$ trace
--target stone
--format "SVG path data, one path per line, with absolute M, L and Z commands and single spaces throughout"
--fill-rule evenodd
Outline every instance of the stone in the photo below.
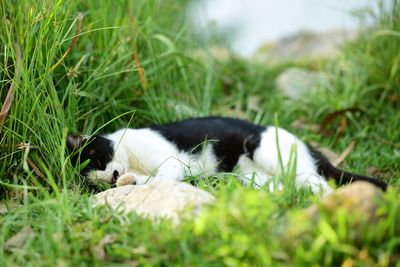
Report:
M 390 215 L 381 212 L 381 208 L 385 203 L 384 195 L 381 189 L 367 182 L 358 181 L 353 183 L 339 188 L 323 198 L 317 203 L 310 206 L 310 207 L 289 213 L 282 221 L 282 236 L 284 244 L 289 244 L 289 249 L 293 251 L 297 249 L 297 244 L 304 244 L 304 241 L 311 242 L 312 246 L 325 246 L 325 244 L 347 244 L 352 248 L 368 249 L 368 245 L 373 240 L 379 240 L 383 236 L 373 233 L 369 234 L 365 231 L 374 231 L 375 227 L 386 220 Z M 389 234 L 384 229 L 383 237 Z
M 306 214 L 310 216 L 314 220 L 318 219 L 322 210 L 333 214 L 340 208 L 344 208 L 356 217 L 364 221 L 373 221 L 378 218 L 376 212 L 380 200 L 382 200 L 383 194 L 382 190 L 368 182 L 358 181 L 342 187 L 341 187 L 329 195 L 322 199 L 320 203 L 311 206 L 305 210 Z
M 261 47 L 255 56 L 256 61 L 261 62 L 282 62 L 305 59 L 327 58 L 335 56 L 339 53 L 341 48 L 345 43 L 356 39 L 357 35 L 357 31 L 334 29 L 323 32 L 314 32 L 304 31 L 293 34 L 293 35 L 282 38 L 273 43 L 267 43 Z
M 287 69 L 278 76 L 276 80 L 276 86 L 279 91 L 284 95 L 292 99 L 296 100 L 301 98 L 318 86 L 322 86 L 329 82 L 327 75 L 321 72 L 310 71 L 308 70 L 296 67 L 292 67 Z
M 19 232 L 14 235 L 4 243 L 4 250 L 9 251 L 7 250 L 16 249 L 20 249 L 25 245 L 27 241 L 35 235 L 35 234 L 31 226 L 29 225 L 24 227 L 19 231 Z
M 92 205 L 95 207 L 102 205 L 107 205 L 116 210 L 120 210 L 124 212 L 134 212 L 139 215 L 153 219 L 164 218 L 170 219 L 175 223 L 179 223 L 181 216 L 186 212 L 193 216 L 198 215 L 204 205 L 214 201 L 214 197 L 209 193 L 193 186 L 187 183 L 167 180 L 159 180 L 143 185 L 129 185 L 113 188 L 97 194 L 92 197 Z

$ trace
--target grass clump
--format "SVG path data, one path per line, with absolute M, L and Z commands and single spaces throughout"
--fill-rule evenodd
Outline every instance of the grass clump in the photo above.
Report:
M 374 223 L 364 223 L 345 210 L 326 211 L 315 221 L 303 215 L 298 204 L 287 205 L 282 199 L 281 193 L 272 194 L 264 191 L 245 188 L 234 180 L 219 189 L 218 201 L 195 220 L 188 218 L 177 227 L 164 220 L 155 224 L 134 214 L 124 215 L 107 208 L 90 208 L 87 194 L 70 193 L 65 206 L 56 201 L 35 201 L 33 197 L 22 207 L 13 211 L 6 217 L 2 219 L 2 237 L 7 238 L 28 224 L 32 227 L 34 234 L 28 235 L 22 248 L 7 248 L 0 259 L 3 266 L 14 264 L 21 265 L 28 263 L 34 266 L 39 265 L 44 266 L 57 264 L 78 265 L 104 265 L 112 264 L 157 266 L 161 265 L 176 266 L 186 265 L 203 266 L 225 265 L 230 266 L 280 266 L 339 265 L 346 261 L 356 265 L 361 264 L 390 266 L 397 262 L 399 243 L 395 240 L 398 234 L 399 210 L 396 191 L 390 191 L 379 205 L 379 215 L 384 218 Z M 309 195 L 301 198 L 309 199 Z M 70 216 L 66 216 L 67 209 Z

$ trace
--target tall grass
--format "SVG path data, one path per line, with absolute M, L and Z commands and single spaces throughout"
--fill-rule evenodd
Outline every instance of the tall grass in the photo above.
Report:
M 307 101 L 307 108 L 314 111 L 317 110 L 316 115 L 321 116 L 333 110 L 343 109 L 356 106 L 366 110 L 372 105 L 377 108 L 370 110 L 373 112 L 386 106 L 391 106 L 398 109 L 400 89 L 400 49 L 400 4 L 398 0 L 388 1 L 383 1 L 379 0 L 374 2 L 371 8 L 363 9 L 357 13 L 362 23 L 356 40 L 344 45 L 340 55 L 327 63 L 322 69 L 326 71 L 330 82 L 322 84 L 316 94 Z M 312 101 L 316 102 L 313 106 Z
M 367 74 L 367 80 L 368 84 L 376 88 L 375 94 L 381 102 L 387 102 L 400 97 L 400 67 L 400 53 L 399 49 L 400 43 L 400 1 L 377 1 L 377 11 L 372 14 L 373 26 L 364 30 L 359 39 L 352 48 L 352 52 L 357 55 L 359 59 L 358 63 L 364 66 Z
M 3 164 L 1 169 L 2 185 L 21 182 L 34 184 L 30 177 L 35 177 L 39 180 L 46 180 L 44 171 L 40 165 L 46 166 L 54 177 L 70 179 L 74 176 L 74 172 L 65 159 L 64 145 L 66 132 L 92 133 L 107 124 L 105 131 L 125 126 L 134 115 L 133 123 L 141 125 L 145 122 L 164 121 L 174 118 L 174 113 L 164 112 L 177 104 L 171 99 L 173 92 L 184 92 L 194 105 L 201 96 L 204 68 L 180 54 L 178 44 L 184 44 L 183 12 L 176 10 L 182 7 L 186 2 L 136 1 L 101 2 L 93 1 L 22 1 L 17 6 L 11 1 L 6 1 L 1 7 L 1 14 L 5 27 L 1 27 L 1 73 L 2 81 L 1 100 L 4 100 L 12 80 L 15 79 L 16 86 L 11 110 L 4 125 L 1 137 L 1 157 Z M 14 78 L 17 66 L 17 46 L 21 51 L 20 76 Z M 147 107 L 154 109 L 144 113 L 148 116 L 136 116 L 135 111 L 142 110 Z M 192 78 L 196 72 L 200 80 L 194 82 Z M 209 104 L 203 103 L 203 109 L 209 109 Z M 174 13 L 174 20 L 168 19 Z M 78 16 L 80 11 L 84 20 Z

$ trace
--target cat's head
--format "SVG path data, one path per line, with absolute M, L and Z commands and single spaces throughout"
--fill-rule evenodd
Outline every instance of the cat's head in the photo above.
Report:
M 70 151 L 73 152 L 71 159 L 73 165 L 81 164 L 85 165 L 81 172 L 81 174 L 92 179 L 102 180 L 113 183 L 123 171 L 121 165 L 113 162 L 114 152 L 114 147 L 113 142 L 105 137 L 98 135 L 90 136 L 75 134 L 69 134 L 67 140 L 67 146 Z

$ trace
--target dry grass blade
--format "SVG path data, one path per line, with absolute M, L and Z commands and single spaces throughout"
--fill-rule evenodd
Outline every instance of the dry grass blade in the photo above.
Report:
M 137 47 L 135 46 L 132 56 L 134 60 L 136 67 L 137 68 L 140 81 L 142 87 L 145 91 L 147 88 L 147 81 L 145 72 L 141 65 L 137 50 Z M 135 33 L 135 22 L 131 6 L 131 2 L 128 2 L 128 16 L 131 27 L 133 33 Z
M 1 137 L 1 133 L 4 122 L 11 108 L 14 94 L 15 86 L 16 83 L 19 79 L 20 73 L 20 69 L 22 62 L 22 55 L 20 47 L 17 43 L 16 46 L 17 56 L 16 61 L 16 65 L 14 77 L 11 84 L 4 102 L 0 112 L 0 135 Z
M 310 143 L 312 146 L 313 147 L 322 153 L 329 161 L 333 165 L 336 167 L 343 163 L 346 158 L 350 153 L 354 147 L 354 146 L 356 142 L 354 141 L 352 141 L 348 146 L 340 155 L 325 147 L 323 147 L 319 144 L 315 142 L 310 142 Z
M 142 67 L 138 56 L 137 49 L 135 48 L 133 53 L 133 57 L 135 61 L 136 67 L 138 71 L 140 81 L 143 89 L 146 90 L 147 88 L 147 81 L 145 73 L 143 68 Z
M 14 146 L 17 149 L 23 149 L 27 148 L 32 149 L 36 149 L 39 147 L 35 145 L 31 145 L 30 143 L 19 143 Z
M 331 163 L 335 166 L 337 166 L 343 162 L 348 155 L 349 155 L 353 148 L 356 142 L 354 141 L 352 141 L 348 146 L 340 155 L 336 160 Z
M 10 145 L 0 145 L 0 148 L 6 148 L 6 149 L 8 148 L 19 149 L 19 150 L 28 148 L 31 149 L 38 149 L 38 146 L 34 145 L 32 145 L 29 143 L 16 143 L 18 144 Z
M 32 168 L 36 175 L 44 180 L 48 183 L 49 183 L 49 182 L 46 177 L 40 170 L 33 162 L 32 160 L 28 159 L 27 160 L 28 165 Z

